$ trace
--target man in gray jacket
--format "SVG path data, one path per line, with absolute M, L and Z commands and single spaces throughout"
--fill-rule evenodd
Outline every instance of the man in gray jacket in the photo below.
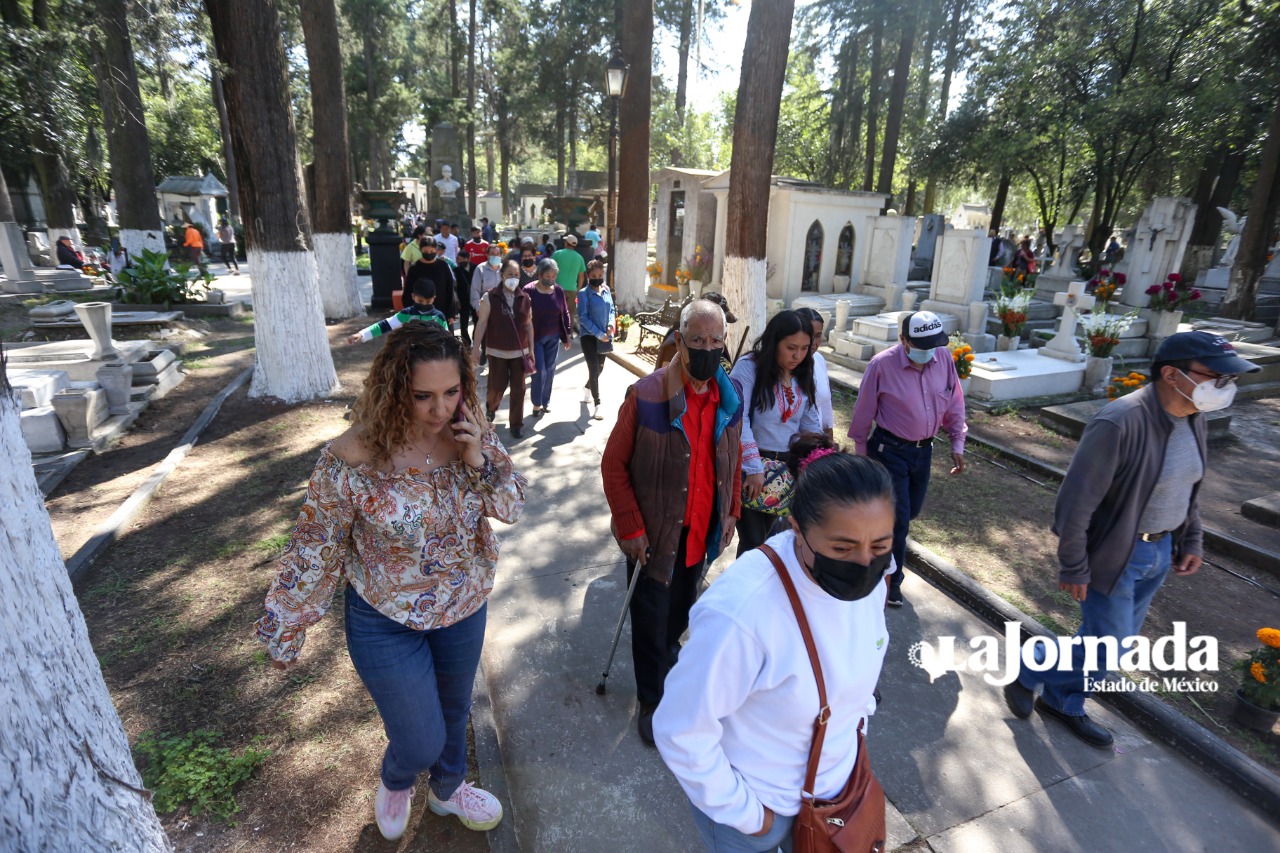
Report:
M 1076 637 L 1121 639 L 1139 635 L 1150 603 L 1170 572 L 1181 577 L 1195 573 L 1201 565 L 1203 549 L 1197 494 L 1206 469 L 1206 423 L 1202 414 L 1228 407 L 1234 397 L 1238 375 L 1261 369 L 1237 355 L 1228 340 L 1203 332 L 1185 332 L 1166 337 L 1154 355 L 1151 384 L 1108 405 L 1086 426 L 1057 497 L 1053 530 L 1058 536 L 1059 587 L 1080 603 L 1082 621 Z M 1104 654 L 1098 653 L 1098 670 L 1087 670 L 1083 642 L 1073 645 L 1072 667 L 1036 672 L 1024 667 L 1016 680 L 1004 688 L 1006 703 L 1016 716 L 1026 719 L 1034 708 L 1043 715 L 1061 720 L 1072 732 L 1090 745 L 1108 749 L 1113 739 L 1110 731 L 1090 719 L 1083 709 L 1091 684 L 1105 678 Z M 1043 694 L 1036 700 L 1035 689 L 1043 684 Z

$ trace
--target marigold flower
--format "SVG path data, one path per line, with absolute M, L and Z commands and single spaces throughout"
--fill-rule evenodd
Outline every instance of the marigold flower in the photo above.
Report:
M 971 362 L 975 360 L 975 356 L 972 354 L 968 354 L 964 357 L 967 362 Z
M 1268 683 L 1265 674 L 1265 670 L 1261 662 L 1253 662 L 1250 667 L 1250 672 L 1254 679 L 1260 683 Z
M 1256 637 L 1266 645 L 1275 648 L 1280 648 L 1280 630 L 1273 628 L 1267 628 L 1265 627 L 1258 630 Z

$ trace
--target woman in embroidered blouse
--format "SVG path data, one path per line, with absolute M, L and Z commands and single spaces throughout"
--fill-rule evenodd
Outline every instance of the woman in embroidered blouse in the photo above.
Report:
M 345 578 L 345 628 L 351 660 L 379 709 L 388 739 L 374 808 L 379 829 L 389 841 L 401 837 L 407 825 L 415 779 L 430 772 L 429 806 L 436 814 L 454 814 L 470 829 L 488 830 L 501 821 L 502 809 L 496 798 L 466 782 L 466 728 L 485 627 L 487 598 L 493 585 L 499 546 L 487 518 L 514 523 L 523 511 L 525 482 L 480 411 L 473 369 L 460 341 L 434 323 L 408 324 L 386 336 L 355 407 L 355 425 L 322 450 L 303 508 L 256 627 L 277 668 L 291 667 L 302 649 L 306 629 L 324 616 L 334 592 Z
M 729 376 L 740 385 L 742 399 L 748 402 L 747 416 L 743 419 L 741 440 L 744 499 L 755 499 L 760 495 L 765 483 L 765 458 L 784 462 L 791 443 L 800 432 L 821 432 L 821 423 L 815 401 L 813 362 L 808 353 L 813 334 L 813 327 L 794 311 L 786 310 L 772 317 L 750 352 L 738 360 Z M 765 542 L 775 518 L 769 514 L 743 506 L 737 526 L 739 556 Z

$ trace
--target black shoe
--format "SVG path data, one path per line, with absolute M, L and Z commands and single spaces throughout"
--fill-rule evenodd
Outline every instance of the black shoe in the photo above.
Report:
M 513 438 L 517 439 L 521 439 L 523 436 L 523 432 L 521 427 L 511 427 L 510 432 Z
M 1070 715 L 1058 710 L 1042 700 L 1038 698 L 1035 703 L 1035 708 L 1043 716 L 1053 717 L 1063 722 L 1071 732 L 1083 741 L 1092 746 L 1104 749 L 1110 747 L 1113 742 L 1113 737 L 1110 731 L 1090 719 L 1087 714 L 1075 715 Z
M 1006 704 L 1012 713 L 1020 719 L 1027 719 L 1031 714 L 1035 700 L 1034 692 L 1015 680 L 1009 684 L 1004 686 L 1003 691 Z
M 643 704 L 641 704 L 638 722 L 638 729 L 641 740 L 649 747 L 656 747 L 654 738 L 652 720 L 656 707 Z
M 891 588 L 888 594 L 886 604 L 891 607 L 902 607 L 905 602 L 900 589 L 893 589 Z

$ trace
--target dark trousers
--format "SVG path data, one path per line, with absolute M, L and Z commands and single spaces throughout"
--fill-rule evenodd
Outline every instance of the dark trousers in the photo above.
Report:
M 598 351 L 600 341 L 596 337 L 589 335 L 583 335 L 580 340 L 584 357 L 588 370 L 587 387 L 590 391 L 596 406 L 600 406 L 600 397 L 598 383 L 606 356 Z
M 770 514 L 749 509 L 743 507 L 736 528 L 738 542 L 736 556 L 740 556 L 746 552 L 756 548 L 768 539 L 772 528 L 778 517 Z
M 230 269 L 233 268 L 238 271 L 238 263 L 236 257 L 236 245 L 233 243 L 222 242 L 220 251 L 222 263 Z
M 511 397 L 509 408 L 509 426 L 513 429 L 522 429 L 524 416 L 525 378 L 523 359 L 519 357 L 511 359 L 488 357 L 489 372 L 486 399 L 487 410 L 496 411 L 509 387 Z
M 921 447 L 905 444 L 877 429 L 872 434 L 868 442 L 868 456 L 884 465 L 893 480 L 896 500 L 894 532 L 892 550 L 897 569 L 889 579 L 892 592 L 900 589 L 904 575 L 906 541 L 911 520 L 918 516 L 924 503 L 931 472 L 932 441 Z
M 687 529 L 681 532 L 671 583 L 666 585 L 644 574 L 639 579 L 629 607 L 632 632 L 632 652 L 637 688 L 637 698 L 642 705 L 655 706 L 662 700 L 665 678 L 678 659 L 681 637 L 688 626 L 690 611 L 697 598 L 699 584 L 705 570 L 705 560 L 691 566 L 685 566 Z M 627 580 L 629 585 L 635 568 L 633 561 L 627 560 Z

